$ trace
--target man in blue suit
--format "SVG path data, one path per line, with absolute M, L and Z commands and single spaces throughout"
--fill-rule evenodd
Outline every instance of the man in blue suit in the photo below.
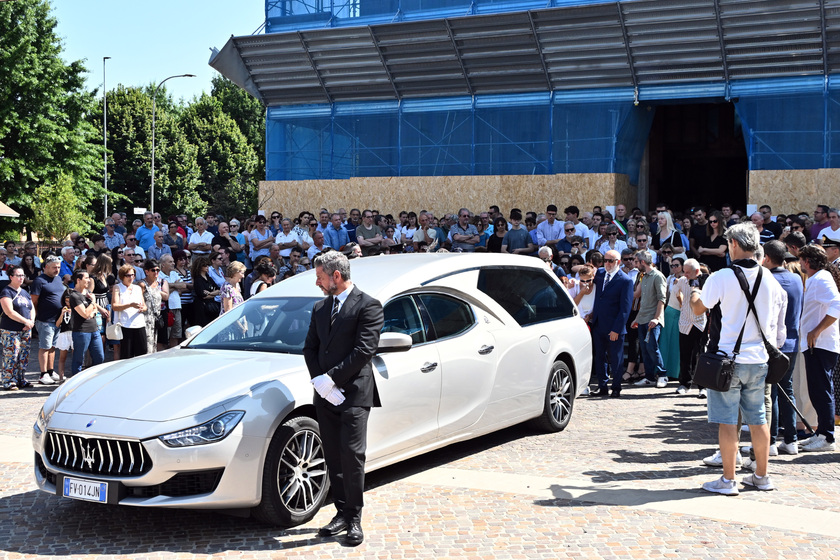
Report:
M 631 309 L 633 297 L 633 281 L 620 269 L 621 259 L 619 251 L 611 250 L 605 254 L 604 267 L 595 276 L 596 297 L 590 321 L 594 352 L 594 368 L 598 380 L 599 390 L 594 396 L 607 396 L 609 376 L 607 365 L 612 372 L 613 376 L 611 397 L 619 398 L 621 389 L 621 376 L 617 373 L 622 371 L 623 347 L 626 325 Z

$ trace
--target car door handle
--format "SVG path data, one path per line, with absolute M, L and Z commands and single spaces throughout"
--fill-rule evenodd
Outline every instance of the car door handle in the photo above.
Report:
M 490 353 L 494 350 L 494 346 L 490 345 L 491 346 L 485 345 L 478 350 L 479 355 L 485 355 Z
M 421 368 L 421 372 L 426 373 L 430 372 L 436 369 L 439 363 L 435 362 L 426 362 Z

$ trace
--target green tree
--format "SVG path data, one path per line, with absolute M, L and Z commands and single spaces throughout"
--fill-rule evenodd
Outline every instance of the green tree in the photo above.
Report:
M 124 210 L 136 207 L 150 207 L 151 197 L 151 164 L 152 108 L 151 99 L 142 88 L 120 86 L 108 93 L 109 193 L 116 193 L 125 197 Z M 185 136 L 177 121 L 164 105 L 155 108 L 155 210 L 165 215 L 182 212 L 192 215 L 203 213 L 207 207 L 198 190 L 200 174 L 197 158 L 197 149 Z M 92 118 L 101 133 L 102 119 L 101 102 Z
M 49 239 L 64 240 L 71 232 L 76 231 L 85 234 L 95 227 L 95 221 L 87 211 L 87 206 L 83 200 L 77 196 L 72 178 L 68 175 L 62 173 L 55 182 L 45 183 L 36 187 L 34 193 L 34 200 L 31 207 L 34 214 L 31 223 L 32 228 L 39 233 L 39 239 Z
M 186 135 L 198 149 L 198 160 L 201 171 L 201 194 L 207 200 L 211 201 L 210 208 L 227 216 L 247 214 L 256 210 L 258 183 L 255 177 L 259 160 L 252 146 L 248 141 L 233 118 L 223 111 L 221 103 L 215 98 L 205 94 L 188 106 L 182 115 L 181 124 Z
M 85 68 L 80 61 L 65 63 L 61 58 L 61 43 L 55 32 L 56 23 L 47 0 L 20 0 L 0 3 L 0 191 L 4 200 L 22 215 L 11 223 L 17 230 L 34 218 L 33 206 L 37 187 L 58 180 L 61 175 L 69 177 L 77 197 L 85 205 L 103 193 L 96 179 L 96 172 L 101 155 L 96 143 L 96 131 L 87 118 L 95 105 L 94 94 L 83 90 Z
M 241 88 L 223 76 L 219 75 L 213 77 L 212 82 L 211 95 L 220 102 L 222 110 L 236 122 L 241 131 L 253 148 L 258 158 L 258 163 L 255 175 L 256 181 L 265 180 L 266 116 L 266 109 L 260 102 Z

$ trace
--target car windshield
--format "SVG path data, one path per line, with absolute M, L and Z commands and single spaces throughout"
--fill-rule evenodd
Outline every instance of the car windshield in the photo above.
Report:
M 223 349 L 301 354 L 308 329 L 313 305 L 321 298 L 303 297 L 280 297 L 278 298 L 253 298 L 234 308 L 206 327 L 187 345 L 190 349 Z

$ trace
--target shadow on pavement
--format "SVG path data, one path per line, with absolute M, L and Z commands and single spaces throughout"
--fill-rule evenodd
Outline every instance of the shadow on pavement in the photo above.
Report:
M 548 500 L 535 500 L 533 504 L 548 507 L 569 507 L 614 505 L 625 506 L 643 506 L 647 504 L 696 498 L 701 492 L 699 489 L 683 490 L 664 489 L 660 490 L 629 490 L 625 488 L 606 488 L 594 490 L 587 487 L 577 487 L 552 485 L 550 489 L 555 498 Z M 582 494 L 570 492 L 575 490 L 586 490 Z

